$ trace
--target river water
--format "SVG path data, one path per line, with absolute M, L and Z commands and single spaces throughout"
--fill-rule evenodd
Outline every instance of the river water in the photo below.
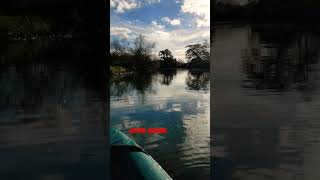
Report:
M 320 68 L 319 60 L 320 32 L 316 26 L 297 27 L 292 25 L 230 25 L 215 26 L 213 54 L 214 59 L 213 66 L 214 90 L 212 94 L 213 98 L 211 135 L 213 140 L 212 153 L 213 179 L 218 180 L 265 180 L 287 180 L 298 179 L 309 180 L 320 179 L 320 172 L 318 168 L 320 164 Z
M 106 116 L 105 109 L 100 93 L 99 86 L 91 82 L 96 82 L 98 78 L 94 75 L 89 77 L 88 68 L 80 68 L 79 61 L 81 61 L 77 52 L 79 48 L 79 42 L 63 41 L 45 41 L 27 41 L 1 42 L 0 55 L 1 64 L 0 71 L 0 179 L 17 180 L 23 179 L 46 180 L 71 180 L 98 179 L 105 180 L 107 176 L 106 149 Z M 68 60 L 76 59 L 78 62 L 76 66 Z M 73 50 L 68 47 L 77 47 Z
M 110 92 L 111 96 L 110 103 L 110 121 L 111 127 L 116 128 L 120 130 L 131 137 L 151 155 L 168 173 L 174 180 L 189 180 L 200 179 L 204 180 L 209 179 L 210 173 L 210 152 L 209 148 L 210 138 L 210 89 L 209 72 L 194 70 L 168 70 L 150 75 L 132 75 L 135 76 L 122 79 L 112 79 L 110 85 Z M 128 133 L 128 129 L 133 127 L 146 127 L 144 128 L 160 127 L 167 128 L 168 133 L 151 135 L 145 134 L 138 134 L 132 135 Z

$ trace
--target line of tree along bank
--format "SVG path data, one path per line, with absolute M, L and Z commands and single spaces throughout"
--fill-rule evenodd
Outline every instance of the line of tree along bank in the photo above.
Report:
M 200 43 L 188 45 L 186 47 L 187 49 L 185 53 L 186 62 L 177 59 L 173 56 L 172 52 L 168 49 L 161 50 L 158 54 L 158 56 L 153 53 L 156 46 L 155 42 L 148 41 L 143 35 L 138 35 L 131 44 L 126 38 L 118 39 L 113 39 L 110 44 L 111 65 L 123 67 L 131 71 L 150 71 L 161 68 L 178 68 L 201 69 L 209 69 L 209 55 L 210 57 L 209 49 L 209 45 L 207 41 L 204 41 L 201 45 Z

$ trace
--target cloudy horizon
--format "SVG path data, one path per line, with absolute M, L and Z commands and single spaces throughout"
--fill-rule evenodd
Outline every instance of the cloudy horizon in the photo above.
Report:
M 168 49 L 172 51 L 174 56 L 178 59 L 185 60 L 185 46 L 196 43 L 201 43 L 205 40 L 210 41 L 210 0 L 110 0 L 110 35 L 111 39 L 118 37 L 125 38 L 131 41 L 140 34 L 145 35 L 147 39 L 156 43 L 155 54 L 161 50 Z

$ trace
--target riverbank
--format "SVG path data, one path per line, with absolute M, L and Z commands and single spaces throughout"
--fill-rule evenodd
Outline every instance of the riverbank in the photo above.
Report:
M 124 67 L 120 66 L 110 66 L 110 73 L 112 77 L 116 77 L 122 79 L 120 78 L 125 78 L 132 75 L 137 74 L 154 74 L 159 72 L 168 71 L 188 70 L 195 71 L 199 71 L 210 72 L 210 68 L 209 67 L 207 68 L 162 68 L 150 69 L 142 72 L 140 71 L 134 71 Z

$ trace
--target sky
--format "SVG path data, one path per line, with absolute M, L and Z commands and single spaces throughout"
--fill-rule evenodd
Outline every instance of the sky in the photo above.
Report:
M 145 35 L 148 40 L 156 43 L 155 54 L 156 54 L 161 50 L 168 49 L 173 52 L 173 55 L 178 59 L 185 60 L 185 46 L 197 43 L 201 43 L 206 39 L 209 43 L 210 33 L 210 0 L 110 0 L 110 39 L 117 38 L 126 38 L 130 41 L 133 41 L 135 37 L 140 34 Z

